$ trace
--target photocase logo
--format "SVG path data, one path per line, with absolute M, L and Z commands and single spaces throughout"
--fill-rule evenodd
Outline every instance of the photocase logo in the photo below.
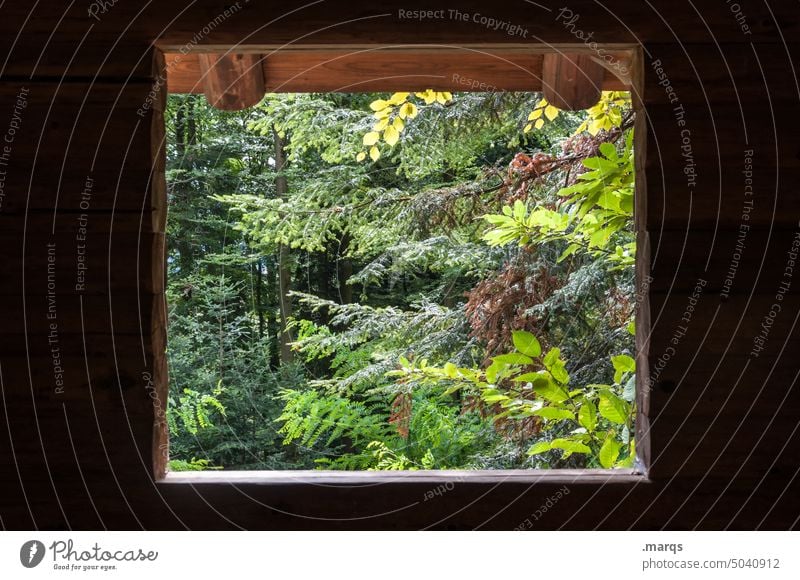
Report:
M 20 560 L 23 566 L 27 568 L 33 568 L 40 564 L 45 555 L 45 547 L 42 542 L 35 540 L 30 540 L 23 544 L 20 550 Z

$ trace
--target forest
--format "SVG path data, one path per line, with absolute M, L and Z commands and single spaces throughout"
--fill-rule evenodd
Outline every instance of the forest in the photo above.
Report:
M 452 93 L 429 91 L 392 93 L 268 94 L 256 108 L 228 113 L 209 106 L 202 95 L 170 95 L 167 108 L 169 429 L 171 470 L 279 470 L 302 469 L 371 470 L 601 468 L 632 467 L 635 460 L 635 352 L 633 112 L 628 92 L 604 92 L 599 103 L 585 112 L 560 111 L 534 92 Z

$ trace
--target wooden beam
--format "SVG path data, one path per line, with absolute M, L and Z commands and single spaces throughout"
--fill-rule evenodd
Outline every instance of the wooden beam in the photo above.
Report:
M 594 105 L 599 101 L 606 71 L 603 66 L 594 60 L 591 55 L 582 53 L 549 53 L 544 56 L 542 77 L 544 85 L 543 90 L 545 99 L 551 104 L 562 110 L 579 110 L 586 109 Z
M 201 54 L 198 59 L 200 67 L 200 78 L 206 98 L 211 105 L 222 110 L 234 111 L 253 106 L 259 102 L 266 93 L 263 70 L 260 62 L 261 56 L 257 54 Z
M 370 50 L 329 48 L 317 50 L 299 49 L 273 52 L 263 57 L 264 83 L 267 92 L 360 92 L 434 89 L 452 91 L 542 91 L 542 72 L 543 54 L 534 50 L 500 49 L 471 50 L 465 49 L 439 50 L 411 49 L 376 49 Z M 166 53 L 167 84 L 169 93 L 201 93 L 204 89 L 199 54 Z M 604 71 L 602 83 L 604 90 L 628 90 L 629 86 L 610 71 Z M 627 50 L 613 52 L 616 59 L 625 66 L 629 64 L 631 56 Z

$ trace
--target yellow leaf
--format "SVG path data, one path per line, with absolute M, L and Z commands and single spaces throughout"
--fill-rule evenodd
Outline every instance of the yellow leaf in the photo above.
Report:
M 356 159 L 359 163 L 360 162 L 364 161 L 366 158 L 366 152 L 362 151 L 361 152 L 360 151 L 356 157 Z
M 545 116 L 551 121 L 555 119 L 558 115 L 559 114 L 559 110 L 555 107 L 551 105 L 549 105 L 545 108 L 544 112 Z
M 435 97 L 437 101 L 441 104 L 446 104 L 450 99 L 451 101 L 452 97 L 451 93 L 447 92 L 437 92 Z
M 431 88 L 423 92 L 419 92 L 415 93 L 418 97 L 423 99 L 426 104 L 431 104 L 436 101 L 436 94 Z
M 537 119 L 542 116 L 543 110 L 542 108 L 536 108 L 529 114 L 528 119 L 529 120 L 533 120 Z
M 373 161 L 377 161 L 380 157 L 380 153 L 379 149 L 375 146 L 372 146 L 369 153 L 371 158 Z
M 595 119 L 589 124 L 588 131 L 592 136 L 596 136 L 603 127 L 603 121 L 600 119 Z
M 374 117 L 378 119 L 382 119 L 390 116 L 392 111 L 392 107 L 388 107 L 375 113 L 374 112 Z
M 394 126 L 391 125 L 386 128 L 384 132 L 383 137 L 385 141 L 388 145 L 393 146 L 398 142 L 399 138 L 399 133 Z
M 406 100 L 410 94 L 409 92 L 396 92 L 389 98 L 388 102 L 393 105 L 399 105 L 406 101 Z
M 400 117 L 395 117 L 393 124 L 394 128 L 397 129 L 398 132 L 402 132 L 405 126 L 404 122 L 403 121 Z
M 373 126 L 373 131 L 378 131 L 378 132 L 383 130 L 388 126 L 389 122 L 389 118 L 387 117 L 383 119 L 382 119 Z
M 399 108 L 399 116 L 403 119 L 407 118 L 411 119 L 415 118 L 418 114 L 418 110 L 416 106 L 412 103 L 407 102 Z
M 374 111 L 380 111 L 388 107 L 389 105 L 390 104 L 386 101 L 381 99 L 377 99 L 379 100 L 374 101 L 370 104 L 370 108 Z
M 530 132 L 533 127 L 532 128 L 532 124 L 528 123 L 524 128 L 524 133 L 526 133 Z
M 544 124 L 544 120 L 540 118 L 540 119 L 537 120 L 534 125 L 536 129 L 540 129 L 542 128 Z
M 537 105 L 537 108 L 543 108 L 547 106 L 549 104 L 546 99 L 542 98 Z
M 364 135 L 363 140 L 363 144 L 367 146 L 371 146 L 376 144 L 380 138 L 380 134 L 374 131 L 368 133 Z

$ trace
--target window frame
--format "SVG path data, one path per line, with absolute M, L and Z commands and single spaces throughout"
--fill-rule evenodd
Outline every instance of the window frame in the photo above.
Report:
M 294 488 L 317 486 L 321 488 L 360 487 L 392 484 L 403 486 L 477 485 L 487 493 L 505 484 L 552 487 L 562 485 L 578 486 L 595 489 L 611 484 L 632 488 L 651 481 L 648 475 L 652 453 L 649 432 L 649 392 L 647 387 L 650 326 L 648 289 L 649 271 L 649 238 L 645 229 L 646 203 L 645 160 L 647 137 L 646 115 L 642 102 L 643 62 L 641 46 L 625 44 L 602 44 L 601 49 L 630 52 L 630 91 L 636 116 L 634 130 L 635 181 L 634 202 L 634 225 L 637 241 L 637 253 L 635 267 L 635 285 L 637 292 L 635 341 L 637 366 L 636 381 L 636 398 L 637 412 L 635 432 L 637 460 L 634 469 L 569 469 L 368 471 L 350 472 L 326 470 L 235 471 L 168 472 L 168 429 L 165 421 L 155 413 L 152 466 L 155 484 L 188 492 L 198 486 L 222 489 L 228 486 Z M 153 64 L 159 102 L 153 108 L 151 123 L 154 163 L 151 185 L 152 205 L 157 209 L 155 219 L 166 224 L 165 125 L 164 112 L 167 92 L 168 74 L 165 54 L 179 52 L 182 46 L 159 44 L 153 49 Z M 591 52 L 583 45 L 495 45 L 489 43 L 446 48 L 459 63 L 484 49 L 494 52 L 527 50 L 540 53 L 555 52 Z M 160 356 L 153 362 L 156 368 L 153 378 L 157 400 L 167 400 L 168 388 L 166 357 Z M 336 46 L 337 50 L 371 53 L 387 49 L 399 55 L 431 45 L 370 45 L 366 51 L 363 46 Z M 153 311 L 154 345 L 166 345 L 167 310 L 163 305 Z M 166 276 L 166 248 L 154 248 L 153 267 Z M 280 48 L 258 45 L 236 45 L 235 52 L 274 52 Z M 203 52 L 233 52 L 234 47 L 203 47 Z M 467 92 L 465 88 L 454 85 L 452 91 Z

